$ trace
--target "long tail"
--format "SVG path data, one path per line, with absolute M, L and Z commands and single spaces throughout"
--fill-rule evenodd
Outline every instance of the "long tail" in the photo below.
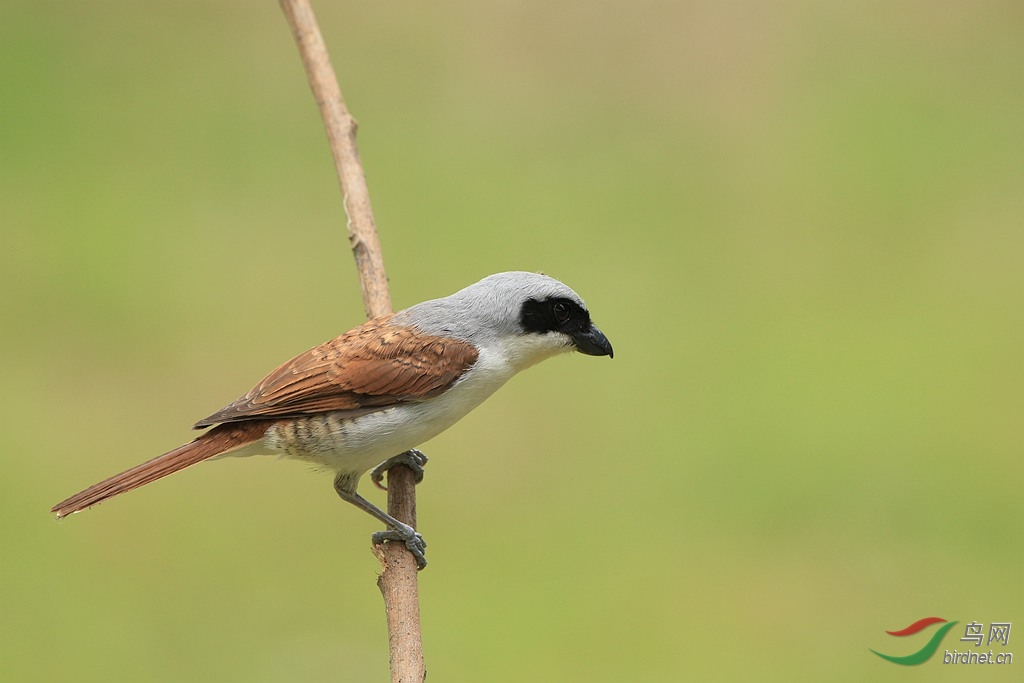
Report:
M 252 420 L 218 425 L 189 443 L 95 484 L 59 503 L 52 508 L 58 519 L 90 507 L 105 500 L 154 481 L 197 463 L 260 440 L 273 420 Z

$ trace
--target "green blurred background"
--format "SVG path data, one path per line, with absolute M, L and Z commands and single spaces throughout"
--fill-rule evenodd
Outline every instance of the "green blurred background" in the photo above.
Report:
M 577 288 L 616 347 L 615 360 L 561 357 L 523 375 L 426 450 L 432 461 L 418 501 L 432 566 L 420 577 L 430 681 L 829 681 L 1020 680 L 1024 631 L 1005 647 L 1021 659 L 1008 666 L 943 666 L 940 655 L 915 669 L 892 666 L 867 650 L 908 655 L 927 639 L 885 636 L 923 616 L 1024 625 L 1021 348 L 1024 341 L 1024 6 L 1017 2 L 415 2 L 382 2 L 318 3 L 317 9 L 359 136 L 397 307 L 449 293 L 491 272 L 541 269 Z M 362 321 L 363 314 L 327 144 L 290 34 L 275 2 L 6 2 L 0 5 L 0 277 L 2 388 L 0 670 L 4 681 L 387 681 L 386 633 L 368 536 L 376 523 L 335 499 L 328 475 L 269 458 L 208 463 L 57 524 L 46 510 L 69 493 L 190 439 L 189 424 L 234 399 L 279 362 Z M 955 626 L 943 647 L 966 649 Z

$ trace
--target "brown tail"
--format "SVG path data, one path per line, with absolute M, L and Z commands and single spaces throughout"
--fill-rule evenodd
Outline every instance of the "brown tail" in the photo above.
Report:
M 272 420 L 255 420 L 218 425 L 191 442 L 98 483 L 78 493 L 59 503 L 52 508 L 58 519 L 90 507 L 102 501 L 146 484 L 202 461 L 261 439 Z

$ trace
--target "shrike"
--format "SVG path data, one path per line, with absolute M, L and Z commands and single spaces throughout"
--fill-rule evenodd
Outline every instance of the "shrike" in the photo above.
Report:
M 574 349 L 590 356 L 613 356 L 612 345 L 592 321 L 583 300 L 565 284 L 546 276 L 522 271 L 494 274 L 449 296 L 420 303 L 397 313 L 377 317 L 282 364 L 237 401 L 195 424 L 196 429 L 211 428 L 195 440 L 87 488 L 52 507 L 58 519 L 202 461 L 219 456 L 282 455 L 334 470 L 337 495 L 384 522 L 390 529 L 374 535 L 374 541 L 397 540 L 404 542 L 423 568 L 425 543 L 412 527 L 386 514 L 357 493 L 358 480 L 369 469 L 378 484 L 388 466 L 401 462 L 412 467 L 420 479 L 426 458 L 414 448 L 450 427 L 520 371 L 556 354 Z

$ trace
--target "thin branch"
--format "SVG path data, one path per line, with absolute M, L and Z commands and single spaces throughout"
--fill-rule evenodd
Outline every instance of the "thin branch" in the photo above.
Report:
M 348 235 L 359 273 L 365 310 L 368 318 L 386 314 L 392 310 L 380 244 L 372 211 L 365 176 L 356 145 L 357 124 L 346 108 L 322 37 L 308 0 L 280 0 L 281 6 L 295 37 L 308 78 L 324 122 L 343 195 L 348 222 Z M 402 543 L 384 543 L 373 548 L 384 567 L 377 584 L 384 598 L 388 627 L 392 683 L 422 683 L 426 676 L 421 635 L 416 561 Z M 415 476 L 407 467 L 399 466 L 388 472 L 388 513 L 411 526 L 416 527 Z
M 392 312 L 381 247 L 370 202 L 367 184 L 356 143 L 357 122 L 347 110 L 324 42 L 308 0 L 281 0 L 281 5 L 295 37 L 311 88 L 323 119 L 341 187 L 348 223 L 348 235 L 359 272 L 366 315 L 371 318 Z

